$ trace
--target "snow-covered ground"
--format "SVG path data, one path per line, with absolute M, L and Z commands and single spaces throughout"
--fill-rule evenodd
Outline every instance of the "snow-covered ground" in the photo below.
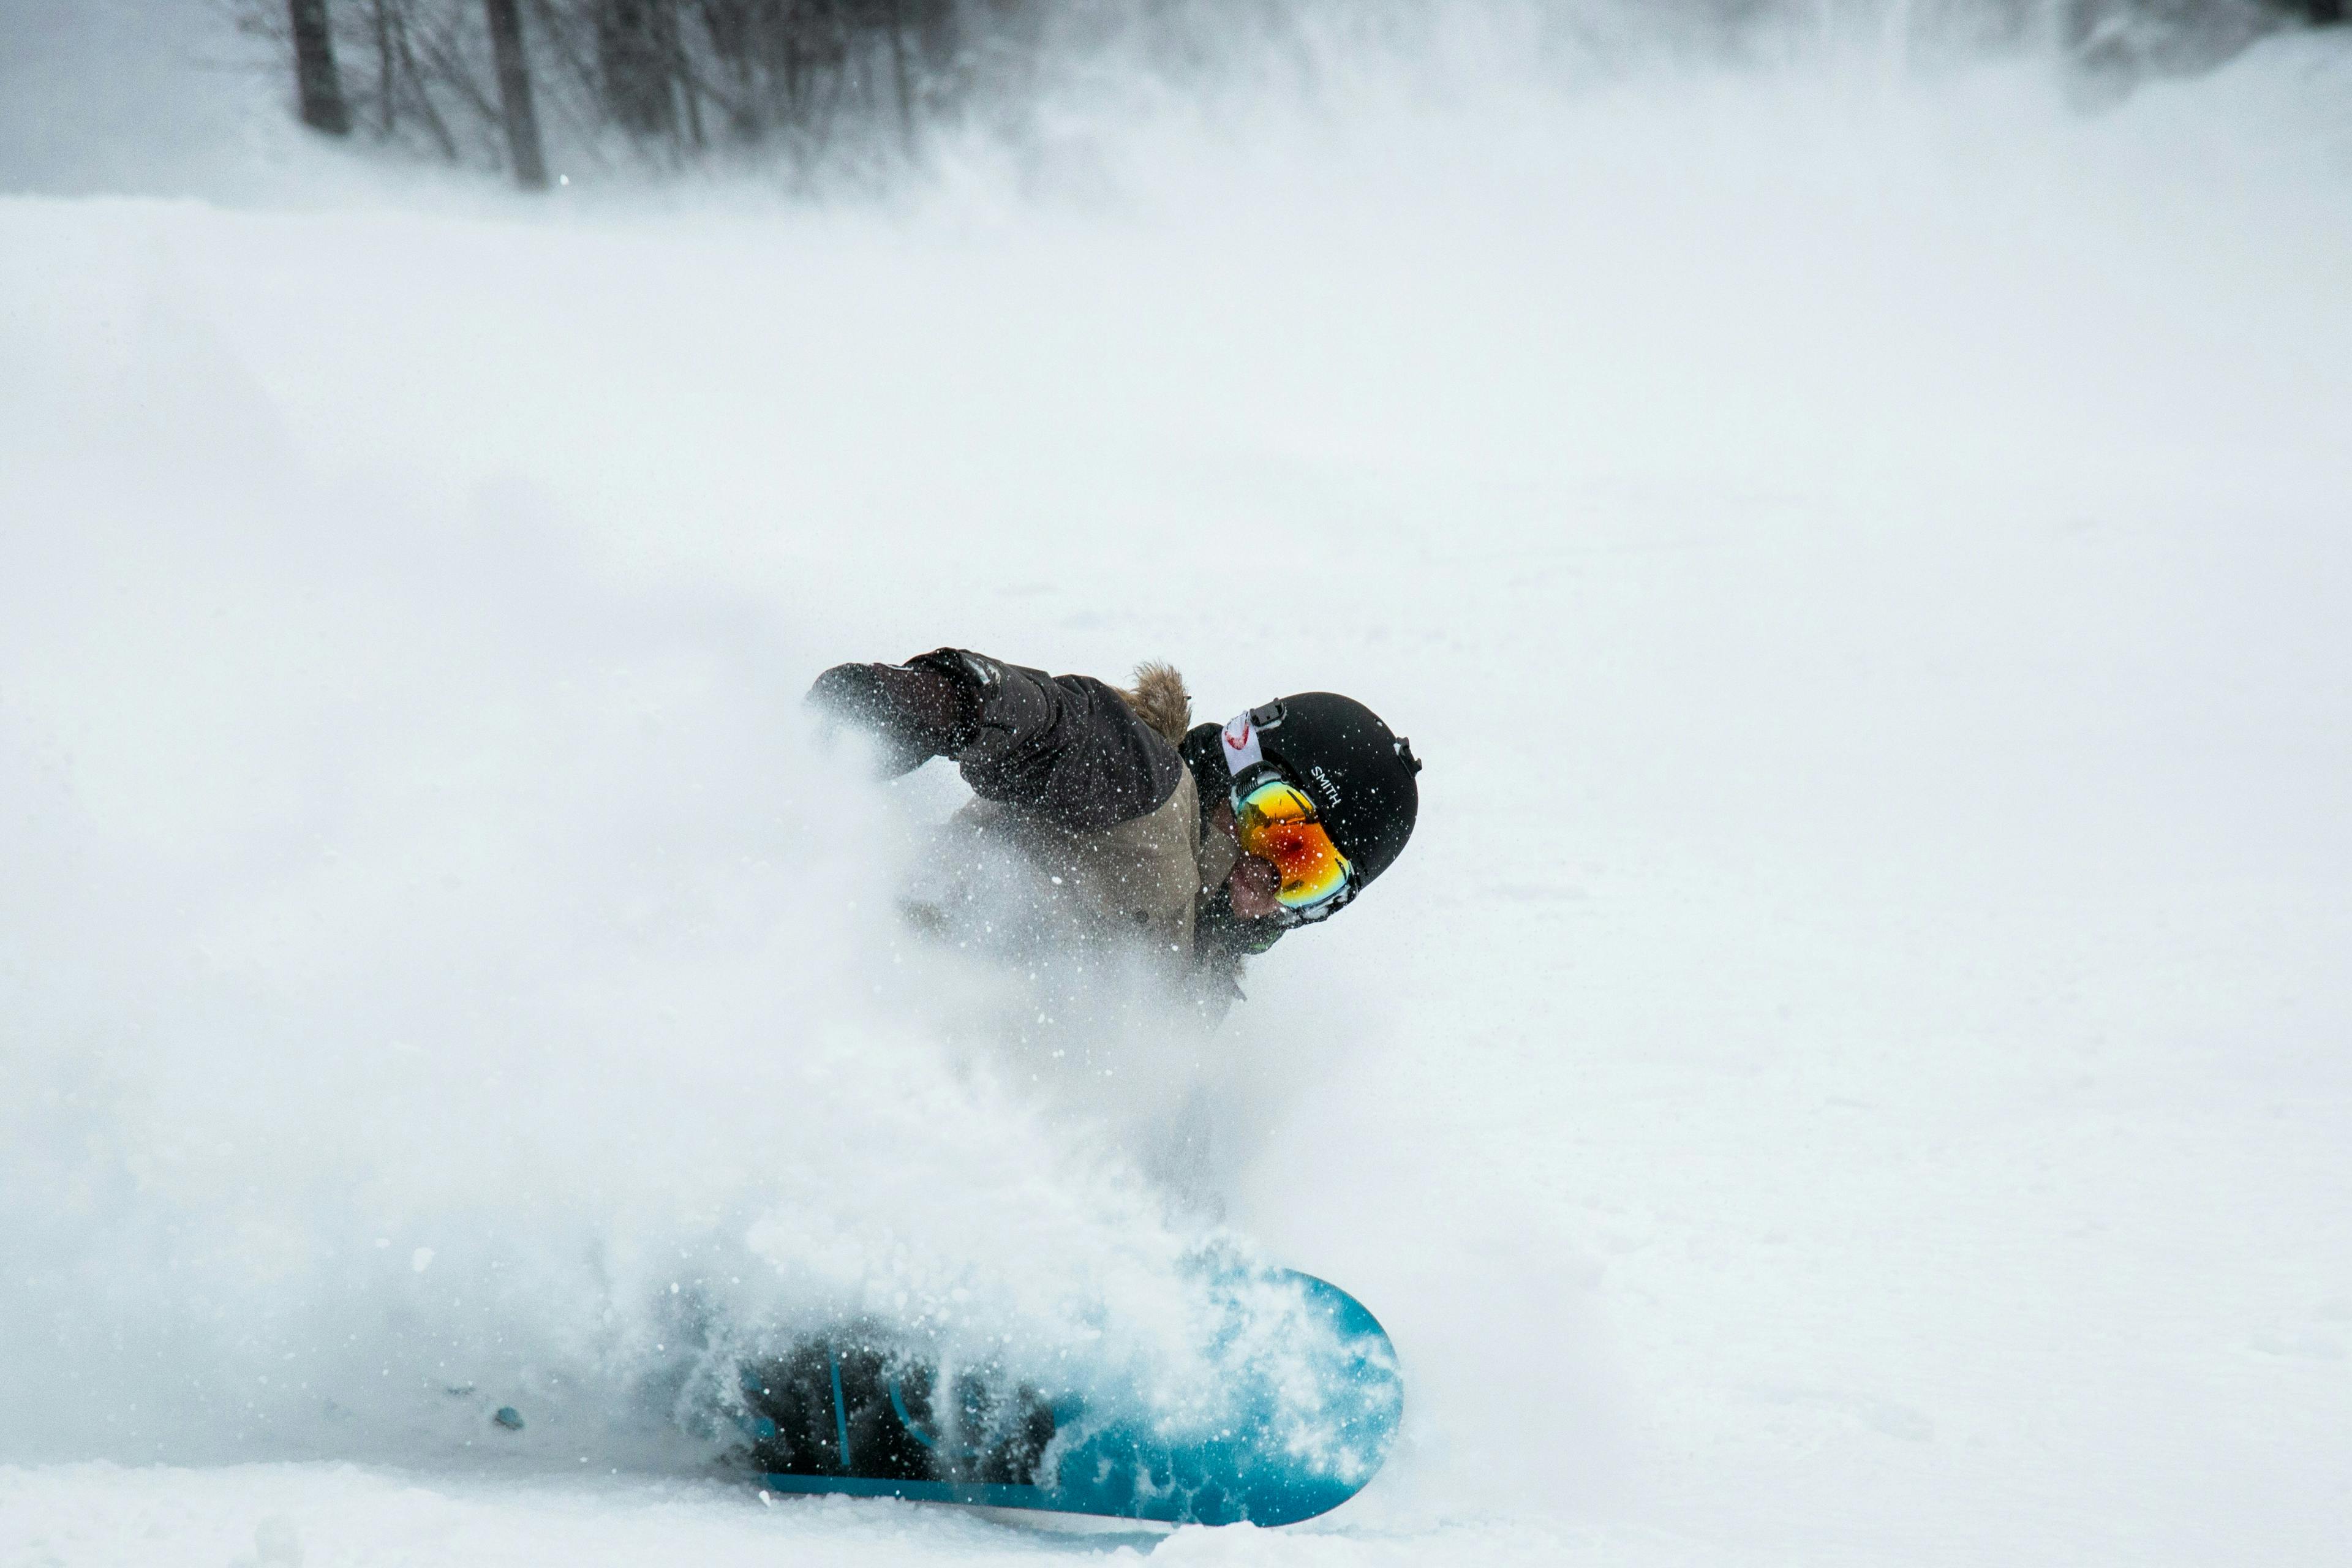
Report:
M 1467 58 L 1437 87 L 1329 79 L 1313 103 L 1224 99 L 1216 125 L 1076 118 L 1021 171 L 975 145 L 916 194 L 815 206 L 719 187 L 521 200 L 373 168 L 271 129 L 272 101 L 142 184 L 121 123 L 101 166 L 56 139 L 1 179 L 0 408 L 0 1563 L 982 1563 L 1148 1555 L 1173 1563 L 2334 1563 L 2352 1535 L 2352 61 L 2340 40 L 2278 39 L 2220 72 L 2085 113 L 2045 65 L 1929 70 L 1835 49 L 1769 72 L 1654 74 L 1562 94 Z M 888 898 L 951 776 L 877 793 L 808 744 L 797 698 L 823 664 L 946 644 L 1103 675 L 1171 658 L 1210 716 L 1315 686 L 1371 700 L 1428 760 L 1413 848 L 1347 917 L 1282 945 L 1211 1045 L 1134 1025 L 1083 1070 L 969 1048 L 971 981 L 896 938 Z M 1239 1241 L 1344 1283 L 1391 1328 L 1412 1400 L 1400 1451 L 1354 1503 L 1287 1531 L 1086 1530 L 888 1502 L 761 1501 L 642 1411 L 676 1369 L 681 1298 L 743 1315 L 941 1300 L 999 1325 L 1108 1298 L 1141 1318 L 1204 1216 L 1146 1174 L 1156 1131 L 1184 1102 L 1214 1108 L 1209 1194 Z

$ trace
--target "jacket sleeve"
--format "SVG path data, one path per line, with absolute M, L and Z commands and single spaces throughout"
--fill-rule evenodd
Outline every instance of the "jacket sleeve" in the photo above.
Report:
M 1070 829 L 1095 832 L 1148 814 L 1164 805 L 1178 788 L 1185 765 L 1173 745 L 1149 727 L 1111 686 L 1091 677 L 1049 675 L 959 649 L 941 649 L 909 663 L 954 675 L 972 691 L 972 726 L 952 754 L 974 793 Z

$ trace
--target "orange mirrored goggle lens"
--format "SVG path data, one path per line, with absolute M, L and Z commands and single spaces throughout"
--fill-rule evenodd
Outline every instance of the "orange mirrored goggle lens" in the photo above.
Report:
M 1347 889 L 1353 869 L 1318 820 L 1312 802 L 1296 787 L 1276 778 L 1258 784 L 1241 799 L 1236 815 L 1236 835 L 1242 851 L 1273 863 L 1281 877 L 1276 900 L 1286 909 L 1301 910 L 1318 905 Z

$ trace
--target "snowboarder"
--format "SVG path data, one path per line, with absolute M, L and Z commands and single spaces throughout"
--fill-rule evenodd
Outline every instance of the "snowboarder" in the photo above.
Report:
M 1136 939 L 1228 998 L 1244 956 L 1264 952 L 1288 931 L 1327 919 L 1349 904 L 1398 857 L 1415 824 L 1419 760 L 1368 707 L 1334 692 L 1301 692 L 1241 713 L 1226 724 L 1190 726 L 1190 697 L 1173 668 L 1145 663 L 1126 689 L 1087 676 L 1057 676 L 945 647 L 897 665 L 844 663 L 818 677 L 808 699 L 830 721 L 851 723 L 876 736 L 888 773 L 904 773 L 933 756 L 950 756 L 977 796 L 959 819 L 1021 851 L 1094 931 Z

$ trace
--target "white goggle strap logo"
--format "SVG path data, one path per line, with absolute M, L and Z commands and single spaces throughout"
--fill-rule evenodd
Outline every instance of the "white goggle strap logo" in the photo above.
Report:
M 1251 712 L 1246 711 L 1233 718 L 1223 730 L 1222 749 L 1231 775 L 1235 778 L 1265 763 L 1257 727 Z

